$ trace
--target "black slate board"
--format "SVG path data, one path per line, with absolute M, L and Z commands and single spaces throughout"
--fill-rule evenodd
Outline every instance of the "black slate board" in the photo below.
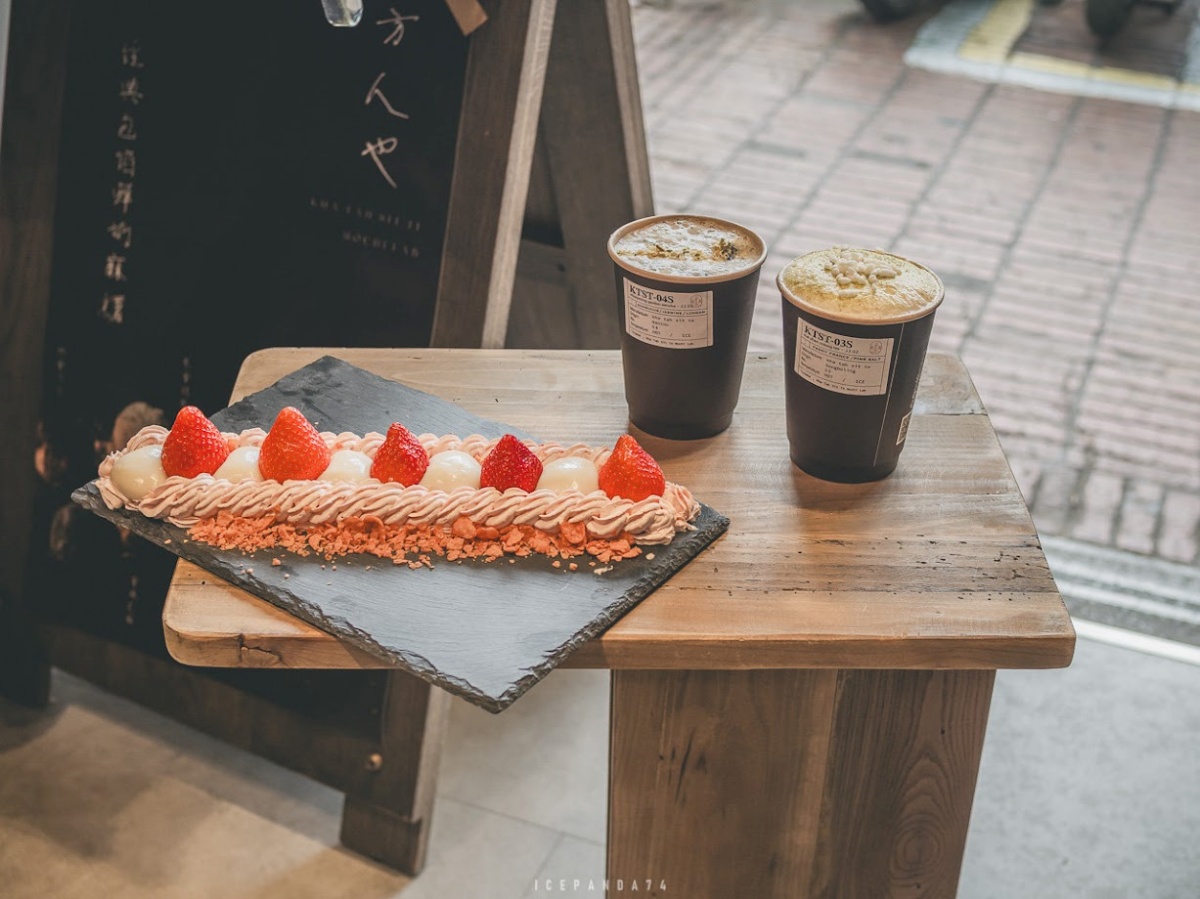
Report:
M 696 531 L 678 536 L 669 546 L 652 548 L 653 561 L 643 556 L 619 562 L 600 575 L 582 563 L 577 572 L 554 568 L 547 557 L 532 556 L 514 561 L 452 563 L 434 558 L 434 568 L 411 569 L 366 555 L 339 558 L 336 571 L 319 557 L 266 551 L 249 556 L 190 541 L 183 529 L 133 513 L 106 508 L 93 481 L 72 495 L 77 503 L 359 648 L 490 711 L 502 711 L 586 641 L 600 633 L 681 568 L 728 528 L 729 519 L 703 504 Z M 332 357 L 324 357 L 211 417 L 222 430 L 235 432 L 252 427 L 268 427 L 281 407 L 295 405 L 321 430 L 363 432 L 384 430 L 390 421 L 401 421 L 415 433 L 499 436 L 507 432 L 527 436 L 507 425 L 481 418 L 445 400 L 380 377 Z M 283 559 L 280 567 L 270 565 L 273 557 Z

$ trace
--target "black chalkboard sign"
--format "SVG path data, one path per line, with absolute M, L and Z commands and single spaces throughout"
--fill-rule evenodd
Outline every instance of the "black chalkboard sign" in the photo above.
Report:
M 76 550 L 87 526 L 73 522 L 65 494 L 91 476 L 99 454 L 120 447 L 128 433 L 119 416 L 148 424 L 155 409 L 167 425 L 180 405 L 195 404 L 208 411 L 224 406 L 243 358 L 257 348 L 279 345 L 420 346 L 429 344 L 439 282 L 470 41 L 443 0 L 367 0 L 358 27 L 333 28 L 317 1 L 261 0 L 235 7 L 205 3 L 186 10 L 148 0 L 73 3 L 69 22 L 44 364 L 41 466 L 33 535 L 35 584 L 58 586 L 49 592 L 97 608 L 98 599 L 60 571 L 65 564 L 104 588 L 127 626 L 140 618 L 153 633 L 169 564 L 127 537 L 105 554 Z
M 150 0 L 75 3 L 69 31 L 49 324 L 47 381 L 60 401 L 112 416 L 130 399 L 146 399 L 167 409 L 192 400 L 210 409 L 223 405 L 239 363 L 249 351 L 267 345 L 426 345 L 429 341 L 442 254 L 468 43 L 443 0 L 367 0 L 359 27 L 338 29 L 328 24 L 319 3 L 270 0 L 238 5 L 200 4 L 181 10 Z

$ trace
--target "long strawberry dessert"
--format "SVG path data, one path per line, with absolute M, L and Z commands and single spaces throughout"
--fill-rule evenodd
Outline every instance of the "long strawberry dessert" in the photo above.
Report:
M 500 438 L 414 435 L 397 421 L 383 434 L 321 433 L 294 407 L 283 408 L 267 433 L 260 428 L 223 434 L 197 407 L 183 407 L 170 430 L 155 425 L 139 431 L 122 451 L 109 455 L 99 466 L 98 488 L 108 508 L 122 508 L 187 528 L 192 539 L 240 551 L 279 550 L 334 559 L 347 554 L 366 553 L 414 567 L 431 564 L 431 557 L 490 560 L 536 553 L 569 560 L 586 554 L 603 563 L 640 555 L 643 545 L 667 544 L 680 532 L 690 530 L 701 508 L 686 488 L 667 481 L 658 463 L 629 435 L 621 435 L 614 448 L 525 442 L 508 433 Z

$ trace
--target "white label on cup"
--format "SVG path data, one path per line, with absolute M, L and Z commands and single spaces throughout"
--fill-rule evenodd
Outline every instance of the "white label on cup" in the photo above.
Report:
M 665 348 L 682 349 L 709 347 L 713 345 L 713 292 L 667 292 L 645 287 L 624 277 L 625 317 L 625 329 L 633 337 L 645 343 Z
M 894 338 L 851 337 L 827 331 L 813 325 L 800 318 L 797 327 L 796 355 L 794 365 L 795 371 L 799 376 L 824 389 L 848 395 L 872 396 L 886 394 Z

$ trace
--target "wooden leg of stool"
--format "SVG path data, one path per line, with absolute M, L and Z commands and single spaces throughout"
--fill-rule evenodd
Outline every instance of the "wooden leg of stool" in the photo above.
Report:
M 341 842 L 348 848 L 414 877 L 424 866 L 441 750 L 450 698 L 449 694 L 401 671 L 390 673 L 382 713 L 379 750 L 363 762 L 374 774 L 368 789 L 346 793 L 341 830 Z

